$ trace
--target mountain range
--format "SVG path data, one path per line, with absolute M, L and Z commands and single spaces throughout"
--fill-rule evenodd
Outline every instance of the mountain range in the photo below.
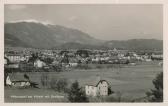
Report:
M 111 48 L 130 49 L 140 49 L 144 50 L 153 49 L 162 50 L 163 46 L 163 42 L 162 40 L 150 39 L 135 39 L 120 41 L 117 40 L 105 41 L 93 38 L 88 34 L 77 29 L 70 28 L 63 26 L 59 25 L 45 24 L 38 22 L 29 22 L 24 21 L 20 22 L 13 22 L 5 23 L 4 28 L 5 47 L 21 47 L 40 48 L 50 48 L 69 49 L 87 49 L 85 48 L 92 49 L 107 49 Z

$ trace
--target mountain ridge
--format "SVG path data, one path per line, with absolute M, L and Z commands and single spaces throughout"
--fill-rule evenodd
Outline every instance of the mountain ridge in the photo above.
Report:
M 92 37 L 88 34 L 79 30 L 65 27 L 64 26 L 56 25 L 45 25 L 40 23 L 28 22 L 18 22 L 16 23 L 5 23 L 5 34 L 9 34 L 15 37 L 20 40 L 26 44 L 30 44 L 32 47 L 39 48 L 51 48 L 60 45 L 64 43 L 73 42 L 77 42 L 83 44 L 84 44 L 88 43 L 92 45 L 99 44 L 97 43 L 102 41 L 96 39 Z
M 67 48 L 72 49 L 70 48 L 77 49 L 81 49 L 85 48 L 94 49 L 110 49 L 114 48 L 127 49 L 138 49 L 142 50 L 149 49 L 155 49 L 162 50 L 163 48 L 163 42 L 162 40 L 150 39 L 140 39 L 120 40 L 115 40 L 105 41 L 93 38 L 87 33 L 81 31 L 77 29 L 70 28 L 63 26 L 44 23 L 29 21 L 21 21 L 19 22 L 9 22 L 5 23 L 5 38 L 5 46 L 14 47 L 23 47 L 42 48 Z

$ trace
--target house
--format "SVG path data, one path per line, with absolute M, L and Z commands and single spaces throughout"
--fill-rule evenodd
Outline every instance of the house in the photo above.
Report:
M 24 77 L 24 75 L 16 74 L 9 74 L 11 75 L 7 75 L 6 80 L 6 85 L 14 87 L 26 87 L 31 85 L 31 82 L 30 84 L 29 78 Z
M 28 55 L 26 56 L 27 55 L 24 55 L 20 56 L 20 61 L 26 61 L 26 63 L 29 59 L 29 56 Z
M 46 63 L 45 63 L 39 59 L 36 59 L 34 62 L 34 67 L 38 68 L 42 68 L 42 67 L 46 66 Z
M 21 61 L 21 56 L 17 54 L 8 54 L 6 55 L 10 62 L 13 63 L 17 63 Z
M 78 64 L 78 60 L 74 58 L 69 58 L 69 65 L 72 67 L 76 67 Z
M 107 81 L 105 80 L 101 80 L 99 79 L 101 78 L 97 78 L 100 80 L 94 80 L 96 81 L 90 82 L 90 83 L 85 85 L 85 92 L 87 96 L 107 96 L 108 94 L 108 87 L 109 85 Z
M 156 54 L 158 53 L 153 53 L 151 56 L 152 60 L 163 60 L 163 54 L 158 54 L 160 53 Z

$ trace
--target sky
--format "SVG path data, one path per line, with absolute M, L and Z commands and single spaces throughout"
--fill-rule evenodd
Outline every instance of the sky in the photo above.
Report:
M 5 17 L 4 15 L 5 22 L 11 22 L 25 20 L 33 20 L 40 21 L 40 22 L 53 24 L 60 25 L 67 27 L 78 29 L 89 34 L 91 36 L 98 39 L 105 40 L 117 40 L 140 39 L 163 39 L 163 20 L 162 5 L 156 4 L 40 4 L 28 4 L 24 5 L 18 4 L 19 5 L 13 4 L 7 4 L 9 5 L 5 5 Z

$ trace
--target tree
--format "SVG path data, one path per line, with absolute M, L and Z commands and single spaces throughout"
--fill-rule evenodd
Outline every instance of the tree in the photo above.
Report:
M 24 78 L 28 80 L 29 81 L 30 81 L 29 76 L 26 74 L 24 74 Z
M 149 101 L 152 102 L 163 102 L 163 72 L 161 72 L 161 73 L 157 75 L 155 79 L 153 80 L 153 84 L 155 88 L 154 89 L 150 89 L 152 90 L 146 93 L 146 94 L 148 98 Z
M 41 76 L 41 83 L 43 87 L 47 88 L 48 87 L 49 79 L 47 74 L 43 73 Z
M 89 57 L 89 54 L 87 50 L 78 50 L 76 53 L 76 54 L 81 56 L 82 57 L 87 58 L 85 57 Z
M 47 57 L 48 58 L 43 59 L 44 62 L 48 64 L 52 64 L 53 61 L 55 61 L 51 58 Z
M 38 53 L 35 53 L 31 54 L 31 56 L 28 61 L 29 62 L 33 62 L 37 59 L 39 58 L 38 55 Z
M 114 93 L 114 90 L 113 92 L 110 85 L 108 88 L 108 95 L 110 95 Z
M 85 93 L 79 86 L 78 82 L 76 81 L 73 83 L 72 83 L 71 87 L 68 93 L 68 98 L 70 102 L 88 102 L 88 98 L 86 97 Z
M 56 78 L 52 78 L 50 84 L 50 85 L 53 90 L 61 92 L 61 91 L 66 92 L 67 92 L 68 89 L 67 88 L 68 84 L 67 79 L 62 78 L 60 79 Z

